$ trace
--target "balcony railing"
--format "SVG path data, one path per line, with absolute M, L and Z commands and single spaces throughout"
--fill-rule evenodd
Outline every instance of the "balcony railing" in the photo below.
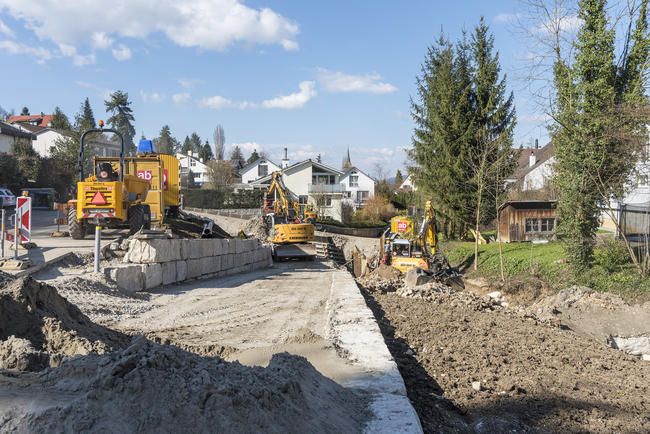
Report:
M 344 190 L 342 184 L 308 184 L 308 193 L 327 193 L 331 194 L 334 193 L 342 193 Z

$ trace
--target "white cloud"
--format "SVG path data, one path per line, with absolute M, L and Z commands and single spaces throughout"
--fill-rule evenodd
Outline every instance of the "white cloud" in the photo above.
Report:
M 199 106 L 207 108 L 216 109 L 230 108 L 235 107 L 235 104 L 229 99 L 217 95 L 209 97 L 202 98 L 199 102 Z
M 152 102 L 153 103 L 159 103 L 163 101 L 165 96 L 157 92 L 154 92 L 148 93 L 141 90 L 140 95 L 143 101 L 146 103 Z
M 0 22 L 0 34 L 7 36 L 7 37 L 14 38 L 15 35 L 12 29 L 7 26 L 1 19 Z
M 517 21 L 520 17 L 520 15 L 515 13 L 499 13 L 501 14 L 497 14 L 494 18 L 494 22 L 497 23 L 511 23 Z
M 265 147 L 261 144 L 256 142 L 243 142 L 241 143 L 235 143 L 230 146 L 233 148 L 236 146 L 239 146 L 243 153 L 246 155 L 251 153 L 255 150 L 259 153 L 263 152 Z
M 190 94 L 186 92 L 181 92 L 183 93 L 177 93 L 172 95 L 172 100 L 174 104 L 179 105 L 187 103 L 190 100 L 191 96 Z
M 93 32 L 91 36 L 91 47 L 99 49 L 106 49 L 111 48 L 113 43 L 113 39 L 109 37 L 106 33 L 102 32 Z
M 566 15 L 546 22 L 541 24 L 537 27 L 537 31 L 541 33 L 553 34 L 555 30 L 559 28 L 560 32 L 567 32 L 572 33 L 577 31 L 582 26 L 583 22 L 577 15 Z
M 296 109 L 303 106 L 312 98 L 317 95 L 315 88 L 315 82 L 311 81 L 304 81 L 299 84 L 299 91 L 288 95 L 279 96 L 271 99 L 265 100 L 261 103 L 262 107 L 267 108 Z
M 382 77 L 376 73 L 361 75 L 354 75 L 341 72 L 330 71 L 326 69 L 319 69 L 317 77 L 321 85 L 329 92 L 360 92 L 378 94 L 382 94 L 391 93 L 397 91 L 397 87 L 389 83 L 381 81 Z
M 298 45 L 295 39 L 299 32 L 299 26 L 293 21 L 268 8 L 257 9 L 243 4 L 241 0 L 115 0 L 109 5 L 92 0 L 41 0 L 37 2 L 6 0 L 0 0 L 0 8 L 17 20 L 23 21 L 26 29 L 33 31 L 40 40 L 53 42 L 57 46 L 64 44 L 77 47 L 87 46 L 92 49 L 110 49 L 114 39 L 122 37 L 141 39 L 155 33 L 162 33 L 176 45 L 211 50 L 223 50 L 236 43 L 263 44 L 278 44 L 288 51 L 297 49 Z M 117 60 L 123 60 L 127 50 L 118 48 Z
M 2 40 L 0 43 L 0 50 L 3 50 L 10 54 L 23 54 L 30 55 L 36 58 L 38 63 L 42 63 L 55 57 L 51 50 L 41 47 L 34 47 L 30 46 L 17 42 L 9 40 Z
M 119 44 L 117 47 L 112 49 L 112 54 L 115 59 L 119 61 L 124 61 L 129 59 L 133 56 L 132 55 L 131 49 L 127 46 L 123 44 Z
M 182 88 L 185 89 L 190 89 L 192 88 L 201 82 L 201 80 L 197 79 L 178 78 L 177 81 Z

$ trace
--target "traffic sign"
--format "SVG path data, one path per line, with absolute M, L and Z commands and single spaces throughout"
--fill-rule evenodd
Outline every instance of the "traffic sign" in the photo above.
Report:
M 20 243 L 23 244 L 31 241 L 31 222 L 32 210 L 31 206 L 32 202 L 32 198 L 27 196 L 20 196 L 17 198 L 16 209 L 16 223 L 18 226 L 20 233 Z

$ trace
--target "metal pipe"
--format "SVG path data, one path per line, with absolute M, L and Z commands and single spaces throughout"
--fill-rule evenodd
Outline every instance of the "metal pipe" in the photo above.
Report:
M 95 235 L 94 258 L 94 272 L 99 274 L 100 268 L 100 258 L 101 236 L 101 226 L 98 224 L 96 224 L 95 229 Z
M 16 207 L 16 212 L 14 215 L 14 260 L 18 260 L 18 248 L 20 233 L 19 225 L 22 220 L 22 214 L 20 214 L 20 212 L 21 208 Z
M 4 259 L 5 253 L 5 214 L 6 212 L 4 208 L 1 211 L 1 221 L 0 228 L 1 226 L 0 245 L 0 257 Z

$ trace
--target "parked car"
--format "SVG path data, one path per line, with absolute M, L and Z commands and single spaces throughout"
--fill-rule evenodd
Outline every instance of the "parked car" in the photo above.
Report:
M 8 208 L 15 207 L 16 205 L 16 196 L 9 190 L 5 188 L 0 188 L 0 207 L 4 208 Z

